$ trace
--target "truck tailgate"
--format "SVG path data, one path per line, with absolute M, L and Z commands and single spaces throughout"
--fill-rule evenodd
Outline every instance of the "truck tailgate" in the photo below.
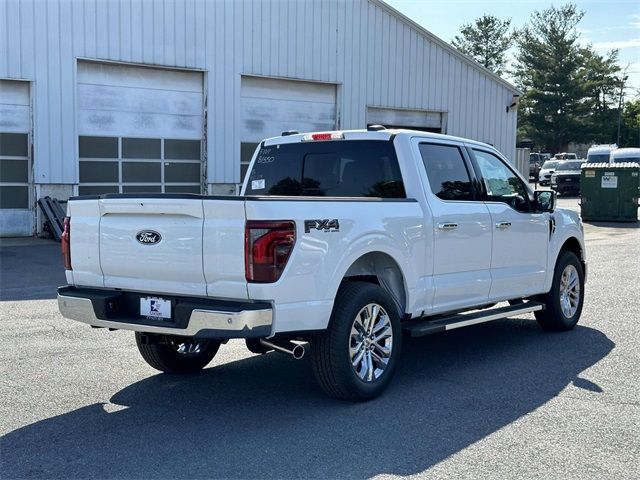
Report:
M 244 272 L 244 234 L 245 212 L 243 199 L 218 199 L 214 197 L 166 196 L 114 196 L 88 200 L 72 200 L 69 205 L 72 226 L 71 243 L 72 264 L 75 284 L 163 294 L 186 295 L 247 299 L 247 287 Z M 94 245 L 88 245 L 84 238 L 94 238 Z
M 204 220 L 202 199 L 142 198 L 107 199 L 100 201 L 100 262 L 105 287 L 205 296 L 206 284 L 203 271 L 202 232 Z

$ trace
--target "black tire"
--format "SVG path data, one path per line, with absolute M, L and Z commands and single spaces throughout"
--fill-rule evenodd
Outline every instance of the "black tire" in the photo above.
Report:
M 551 290 L 545 295 L 536 299 L 545 303 L 545 309 L 540 311 L 535 312 L 536 320 L 543 329 L 549 331 L 567 331 L 573 329 L 578 322 L 583 307 L 584 299 L 584 271 L 581 263 L 576 254 L 570 251 L 562 251 L 556 263 Z M 563 311 L 561 304 L 561 285 L 563 273 L 568 266 L 573 266 L 577 272 L 579 291 L 577 297 L 577 308 L 572 316 L 567 316 Z
M 401 337 L 400 313 L 391 296 L 383 289 L 375 284 L 363 282 L 346 282 L 339 289 L 327 330 L 313 339 L 311 343 L 311 357 L 314 374 L 323 391 L 330 396 L 341 400 L 360 401 L 372 399 L 380 395 L 390 383 L 400 357 Z M 364 307 L 370 304 L 377 304 L 385 310 L 391 326 L 391 346 L 387 364 L 382 370 L 379 377 L 368 380 L 361 379 L 352 366 L 350 350 L 351 340 L 351 330 L 355 320 Z M 380 352 L 374 349 L 376 355 Z M 363 344 L 363 350 L 367 352 Z
M 152 367 L 163 372 L 172 373 L 191 373 L 196 372 L 204 368 L 214 357 L 218 351 L 221 342 L 217 340 L 196 340 L 190 337 L 168 336 L 153 335 L 137 332 L 135 334 L 137 346 L 144 360 Z M 193 344 L 200 343 L 199 352 L 187 353 L 181 353 L 178 351 L 181 344 L 186 344 L 188 343 Z
M 266 347 L 260 343 L 261 339 L 257 338 L 250 338 L 245 340 L 246 346 L 249 351 L 256 354 L 266 354 L 273 349 Z

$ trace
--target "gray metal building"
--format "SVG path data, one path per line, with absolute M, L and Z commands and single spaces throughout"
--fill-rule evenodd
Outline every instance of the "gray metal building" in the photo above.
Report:
M 187 192 L 219 194 L 234 193 L 258 140 L 292 128 L 300 131 L 361 128 L 369 124 L 409 127 L 468 137 L 492 144 L 510 158 L 515 154 L 517 89 L 495 76 L 380 0 L 222 0 L 212 1 L 198 0 L 0 0 L 0 236 L 31 235 L 38 229 L 37 198 L 48 195 L 63 199 L 71 195 L 113 192 Z

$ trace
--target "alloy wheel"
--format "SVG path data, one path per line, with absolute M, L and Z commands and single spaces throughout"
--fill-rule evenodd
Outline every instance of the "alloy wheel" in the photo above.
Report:
M 351 327 L 349 350 L 352 366 L 357 376 L 364 382 L 373 382 L 382 376 L 389 363 L 393 347 L 393 334 L 391 322 L 389 316 L 383 307 L 375 303 L 370 303 L 363 307 L 356 316 Z
M 565 267 L 562 274 L 560 282 L 560 306 L 563 313 L 566 318 L 572 318 L 575 314 L 578 308 L 580 300 L 580 284 L 578 272 L 575 266 L 570 264 Z

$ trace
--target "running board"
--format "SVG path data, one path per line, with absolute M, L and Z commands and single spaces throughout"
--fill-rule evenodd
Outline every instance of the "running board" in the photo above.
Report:
M 441 332 L 469 326 L 477 324 L 537 311 L 542 310 L 545 306 L 541 303 L 529 301 L 528 302 L 467 314 L 461 313 L 434 320 L 422 319 L 411 320 L 404 322 L 402 326 L 404 331 L 408 332 L 413 337 L 417 337 Z

